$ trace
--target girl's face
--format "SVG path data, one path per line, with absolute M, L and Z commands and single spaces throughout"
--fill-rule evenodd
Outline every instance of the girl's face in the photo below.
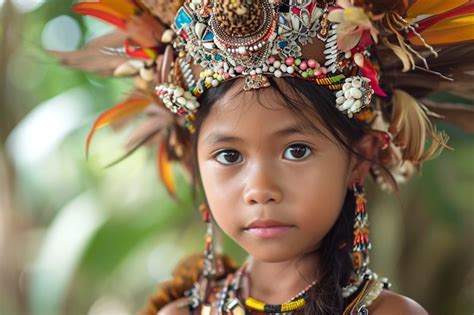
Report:
M 308 127 L 289 109 L 279 103 L 279 98 L 271 88 L 260 90 L 261 96 L 258 102 L 254 92 L 239 92 L 241 86 L 238 82 L 213 107 L 203 123 L 198 139 L 198 163 L 204 189 L 213 216 L 220 228 L 253 257 L 266 262 L 278 262 L 294 258 L 317 249 L 320 242 L 334 224 L 340 213 L 347 189 L 354 178 L 354 160 L 319 122 L 315 122 L 321 131 Z

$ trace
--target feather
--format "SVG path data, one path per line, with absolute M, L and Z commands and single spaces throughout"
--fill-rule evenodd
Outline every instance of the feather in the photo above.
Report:
M 474 106 L 464 105 L 466 104 L 448 103 L 438 103 L 431 100 L 424 100 L 424 104 L 431 110 L 442 116 L 442 120 L 457 126 L 461 128 L 467 132 L 474 133 Z
M 392 101 L 392 113 L 391 122 L 388 130 L 393 137 L 393 142 L 402 149 L 402 159 L 413 163 L 417 165 L 441 152 L 442 148 L 449 148 L 446 144 L 448 138 L 443 132 L 439 133 L 429 120 L 422 106 L 419 105 L 416 100 L 407 93 L 401 90 L 394 90 Z M 425 148 L 429 138 L 431 138 L 431 144 Z
M 159 146 L 157 154 L 157 164 L 159 172 L 160 177 L 166 189 L 170 195 L 174 198 L 176 198 L 176 185 L 173 174 L 171 162 L 169 158 L 168 145 L 168 140 L 162 140 Z
M 134 13 L 136 7 L 131 4 L 131 1 L 123 0 L 117 0 L 113 1 L 109 0 L 100 0 L 96 2 L 80 2 L 74 5 L 73 8 L 74 11 L 79 14 L 91 16 L 111 24 L 123 30 L 127 29 L 126 28 L 126 22 Z
M 185 0 L 135 0 L 142 8 L 148 10 L 152 14 L 157 17 L 165 24 L 170 25 L 172 24 L 177 13 L 179 8 L 184 4 Z
M 429 15 L 438 14 L 448 11 L 461 6 L 469 2 L 469 0 L 448 0 L 450 1 L 442 0 L 417 0 L 408 8 L 407 15 L 408 18 L 416 18 L 417 16 L 429 14 Z
M 149 98 L 145 98 L 131 97 L 109 109 L 101 114 L 96 120 L 93 125 L 87 137 L 86 144 L 86 157 L 90 156 L 89 155 L 89 151 L 91 142 L 94 135 L 97 130 L 111 124 L 132 116 L 144 110 L 151 102 Z
M 92 72 L 104 76 L 112 76 L 116 68 L 128 60 L 126 56 L 121 55 L 117 53 L 113 54 L 104 51 L 107 49 L 111 51 L 122 46 L 125 39 L 125 35 L 117 31 L 115 31 L 99 37 L 93 40 L 85 47 L 79 50 L 73 51 L 48 51 L 48 53 L 54 57 L 59 58 L 60 62 L 66 66 L 88 72 Z
M 449 1 L 451 5 L 444 5 L 443 10 L 439 7 L 435 13 L 427 18 L 417 21 L 415 29 L 428 44 L 435 45 L 460 43 L 474 40 L 474 0 L 470 0 L 468 1 Z M 419 45 L 423 44 L 420 38 L 412 32 L 407 35 L 408 37 L 413 44 Z M 452 4 L 457 4 L 460 6 L 452 6 Z M 431 12 L 428 11 L 423 14 L 428 14 Z
M 134 42 L 143 47 L 155 47 L 160 45 L 162 35 L 166 28 L 164 25 L 159 22 L 156 18 L 151 15 L 147 13 L 140 13 L 142 14 L 130 17 L 126 24 L 127 34 Z
M 442 45 L 468 42 L 474 40 L 474 15 L 472 16 L 461 16 L 445 20 L 421 32 L 422 37 L 429 45 Z M 422 45 L 422 41 L 417 37 L 410 37 L 410 42 L 416 45 Z
M 133 131 L 131 135 L 127 139 L 125 145 L 124 145 L 127 151 L 137 146 L 138 143 L 146 145 L 150 144 L 151 145 L 161 140 L 161 137 L 157 135 L 163 130 L 167 130 L 171 128 L 174 122 L 173 117 L 171 112 L 164 108 L 153 104 L 146 108 L 145 113 L 147 116 L 144 121 L 139 124 Z M 147 141 L 143 141 L 143 139 L 148 139 Z

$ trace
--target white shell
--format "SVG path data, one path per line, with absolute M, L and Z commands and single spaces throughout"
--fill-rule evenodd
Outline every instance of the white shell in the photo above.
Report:
M 142 68 L 141 68 L 139 73 L 142 79 L 147 82 L 151 82 L 154 78 L 154 73 L 152 69 Z
M 355 88 L 359 88 L 357 89 L 361 88 L 362 84 L 363 83 L 359 80 L 354 80 L 354 83 L 353 81 L 352 86 Z
M 354 102 L 354 99 L 347 99 L 342 105 L 342 107 L 341 105 L 342 110 L 345 110 L 350 109 Z
M 128 62 L 124 62 L 126 63 L 123 63 L 116 68 L 114 72 L 114 76 L 121 77 L 128 76 L 132 76 L 137 74 L 139 70 Z
M 170 30 L 172 29 L 168 29 L 164 31 L 161 38 L 161 42 L 165 44 L 171 43 L 175 35 L 174 31 Z
M 343 90 L 347 90 L 351 88 L 352 86 L 351 82 L 350 84 L 349 81 L 346 80 L 346 83 L 343 84 Z
M 175 97 L 179 97 L 183 96 L 184 92 L 184 89 L 180 87 L 179 87 L 174 91 L 174 95 Z
M 355 112 L 361 111 L 360 110 L 362 106 L 362 102 L 360 100 L 356 100 L 351 107 L 350 111 Z
M 345 92 L 344 90 L 344 96 L 347 100 L 348 99 L 352 98 L 352 96 L 350 92 L 350 90 L 346 90 Z
M 177 101 L 177 103 L 183 106 L 186 105 L 187 101 L 184 97 L 178 97 L 176 101 Z
M 354 87 L 350 89 L 350 92 L 353 98 L 358 99 L 360 99 L 362 96 L 362 91 L 359 89 Z
M 343 104 L 345 102 L 346 98 L 342 96 L 341 96 L 336 99 L 336 103 L 339 105 Z

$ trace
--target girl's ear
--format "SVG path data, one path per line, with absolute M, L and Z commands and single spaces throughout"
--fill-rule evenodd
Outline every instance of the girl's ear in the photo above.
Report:
M 381 142 L 379 138 L 375 134 L 367 133 L 355 144 L 354 151 L 358 153 L 358 155 L 352 154 L 351 157 L 351 166 L 349 180 L 348 185 L 349 189 L 352 189 L 352 185 L 356 180 L 362 185 L 369 172 L 373 162 L 377 160 L 377 156 L 381 146 Z

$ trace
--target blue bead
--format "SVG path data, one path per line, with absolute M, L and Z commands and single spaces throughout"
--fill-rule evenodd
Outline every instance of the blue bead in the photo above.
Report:
M 203 41 L 212 41 L 214 39 L 214 35 L 211 31 L 207 31 L 203 37 Z
M 278 44 L 281 49 L 282 47 L 282 49 L 286 47 L 287 45 L 288 47 L 288 42 L 286 41 L 280 41 Z
M 191 16 L 189 15 L 183 7 L 182 6 L 179 10 L 174 22 L 177 28 L 180 29 L 185 26 L 191 24 L 192 20 Z

